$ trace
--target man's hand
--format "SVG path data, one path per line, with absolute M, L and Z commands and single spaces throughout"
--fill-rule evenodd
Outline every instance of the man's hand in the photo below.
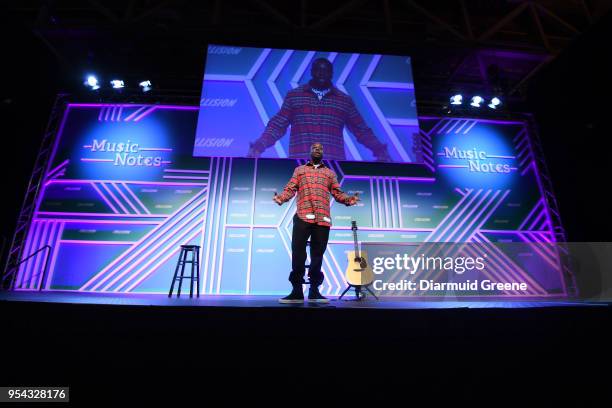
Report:
M 275 192 L 273 197 L 273 201 L 279 205 L 279 206 L 283 204 L 283 203 L 277 193 Z
M 254 143 L 250 143 L 249 148 L 247 155 L 247 157 L 252 158 L 256 158 L 260 156 L 261 155 L 261 151 L 258 149 Z
M 358 192 L 353 195 L 354 196 L 349 197 L 347 204 L 348 206 L 352 206 L 356 204 L 359 200 L 360 202 L 359 194 Z
M 386 144 L 382 144 L 377 148 L 372 151 L 372 152 L 375 157 L 376 161 L 383 162 L 388 162 L 392 161 L 387 148 Z

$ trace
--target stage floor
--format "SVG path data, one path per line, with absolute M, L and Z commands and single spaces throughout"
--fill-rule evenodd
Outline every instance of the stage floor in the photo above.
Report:
M 0 301 L 37 302 L 76 304 L 182 307 L 214 307 L 237 308 L 310 308 L 375 309 L 449 309 L 526 308 L 565 307 L 589 307 L 608 306 L 610 303 L 556 300 L 510 300 L 499 301 L 455 299 L 449 298 L 442 299 L 384 298 L 377 301 L 371 296 L 361 301 L 355 301 L 354 296 L 344 297 L 342 301 L 335 297 L 330 297 L 330 304 L 313 304 L 306 301 L 302 304 L 278 304 L 278 296 L 210 295 L 206 295 L 199 298 L 186 296 L 168 298 L 167 295 L 143 294 L 124 294 L 60 292 L 41 292 L 17 291 L 15 292 L 0 292 Z

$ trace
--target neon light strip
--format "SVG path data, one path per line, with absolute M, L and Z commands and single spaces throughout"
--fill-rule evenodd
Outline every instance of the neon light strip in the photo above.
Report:
M 196 216 L 192 215 L 193 211 L 207 198 L 203 198 L 200 202 L 196 202 L 194 206 L 188 211 L 186 211 L 169 225 L 163 224 L 159 230 L 154 230 L 138 242 L 140 243 L 144 242 L 151 236 L 157 235 L 157 239 L 147 245 L 135 245 L 140 248 L 127 258 L 121 260 L 122 264 L 116 268 L 97 284 L 91 290 L 95 290 L 124 267 L 127 263 L 135 260 L 137 255 L 145 251 L 149 254 L 154 251 L 167 241 L 173 237 L 172 233 L 167 236 L 162 236 L 169 233 L 176 224 L 181 223 L 175 230 L 179 231 L 194 220 Z M 105 287 L 101 290 L 105 291 L 137 265 L 138 260 L 127 266 L 124 272 L 117 276 Z M 118 258 L 109 265 L 98 275 L 102 274 L 106 271 L 111 270 L 119 260 Z M 150 246 L 157 241 L 157 244 L 151 248 Z M 97 279 L 97 276 L 89 280 L 91 281 Z M 162 238 L 158 238 L 161 234 Z
M 103 200 L 111 209 L 115 214 L 119 214 L 119 212 L 112 204 L 104 195 L 99 189 L 96 185 L 95 182 L 90 182 L 89 184 L 93 187 Z M 67 213 L 59 213 L 62 214 L 69 214 Z M 39 214 L 42 213 L 41 211 Z
M 513 139 L 512 141 L 515 143 L 516 143 L 517 139 L 522 136 L 526 132 L 524 128 L 520 130 Z
M 61 244 L 67 243 L 65 244 L 78 244 L 99 245 L 132 245 L 137 243 L 137 241 L 107 241 L 85 240 L 76 240 L 65 239 L 57 242 Z
M 139 121 L 150 114 L 157 110 L 157 106 L 152 106 L 137 117 L 133 119 L 134 122 L 138 122 Z
M 376 176 L 376 183 L 377 199 L 378 219 L 378 225 L 379 225 L 383 226 L 383 222 L 382 211 L 383 211 L 381 203 L 380 184 L 380 178 Z
M 531 218 L 536 211 L 538 210 L 539 206 L 543 204 L 543 198 L 541 198 L 535 205 L 533 208 L 521 224 L 518 229 L 519 230 L 523 230 L 523 229 L 527 223 Z
M 405 181 L 422 182 L 435 182 L 437 178 L 421 177 L 395 177 L 394 175 L 394 179 L 399 180 Z M 373 178 L 372 176 L 352 175 L 347 175 L 343 177 L 347 179 L 360 180 L 369 180 Z
M 255 159 L 254 167 L 252 187 L 251 219 L 249 230 L 249 244 L 247 269 L 246 284 L 246 288 L 245 293 L 248 295 L 250 291 L 252 265 L 252 257 L 253 235 L 253 229 L 255 208 L 256 192 L 256 184 L 258 165 L 258 158 Z M 291 206 L 291 204 L 287 207 Z
M 474 121 L 474 123 L 463 132 L 464 135 L 468 133 L 479 121 Z
M 397 178 L 395 180 L 396 187 L 398 215 L 399 227 L 401 228 L 403 227 L 403 223 L 402 218 L 403 220 L 401 209 L 401 199 L 399 188 L 399 182 Z
M 489 278 L 498 282 L 510 282 L 513 280 L 511 275 L 501 275 L 503 269 L 497 261 L 493 260 L 489 260 L 495 268 L 490 268 L 486 268 L 481 271 L 484 275 L 488 275 Z M 463 249 L 466 254 L 474 258 L 480 257 L 480 254 L 471 248 L 467 247 Z M 507 295 L 513 294 L 516 295 L 520 293 L 520 291 L 516 291 L 508 290 L 510 291 L 502 290 L 503 293 Z M 487 269 L 491 273 L 487 274 Z
M 487 155 L 488 158 L 493 158 L 510 159 L 514 159 L 517 157 L 513 156 L 509 156 L 495 155 Z
M 432 241 L 433 237 L 442 229 L 447 221 L 450 220 L 453 215 L 462 205 L 466 201 L 468 197 L 474 190 L 470 189 L 468 191 L 459 201 L 453 208 L 443 219 L 438 225 L 438 226 L 426 239 L 427 242 Z M 476 195 L 480 193 L 480 190 Z
M 477 233 L 473 238 L 475 243 L 479 246 L 483 248 L 496 260 L 504 267 L 510 271 L 514 278 L 514 280 L 522 280 L 522 278 L 528 280 L 534 289 L 533 289 L 536 293 L 541 292 L 546 293 L 546 291 L 536 282 L 532 280 L 529 274 L 523 272 L 521 267 L 517 265 L 510 259 L 498 248 L 482 235 Z
M 41 262 L 41 258 L 47 259 L 48 254 L 48 250 L 46 250 L 41 252 L 33 258 L 34 262 L 34 267 L 31 272 L 31 276 L 28 283 L 29 288 L 32 289 L 34 283 L 38 280 L 41 275 L 39 270 Z M 47 244 L 49 228 L 55 224 L 54 222 L 46 222 L 41 235 L 37 248 L 37 250 Z
M 86 183 L 99 182 L 103 183 L 108 182 L 126 183 L 138 185 L 150 185 L 162 187 L 167 186 L 206 186 L 206 183 L 184 182 L 166 182 L 162 181 L 158 182 L 143 181 L 125 180 L 89 180 L 63 179 L 59 180 L 57 179 L 53 179 L 46 184 L 54 184 L 58 183 L 65 184 L 82 184 Z
M 27 238 L 25 247 L 21 255 L 23 259 L 30 255 L 32 247 L 39 229 L 42 221 L 32 222 L 30 225 L 30 229 L 28 233 L 28 238 Z M 20 266 L 20 271 L 18 277 L 16 281 L 15 288 L 19 288 L 23 285 L 25 276 L 31 260 L 28 260 Z
M 85 162 L 114 162 L 114 160 L 112 159 L 102 159 L 84 158 L 80 158 L 80 161 Z
M 529 230 L 533 230 L 534 228 L 540 220 L 544 214 L 544 211 L 542 211 L 535 219 L 532 223 L 529 228 Z
M 69 161 L 68 159 L 66 160 L 52 170 L 48 172 L 47 173 L 46 178 L 48 178 L 52 176 L 53 174 L 59 170 L 63 170 L 63 167 L 69 163 Z
M 44 282 L 45 286 L 44 289 L 49 290 L 52 280 L 53 275 L 55 270 L 55 266 L 57 258 L 59 251 L 59 246 L 55 243 L 62 237 L 63 233 L 65 224 L 61 222 L 58 229 L 56 234 L 54 237 L 53 252 L 49 266 L 49 274 L 46 282 Z
M 456 120 L 458 121 L 453 121 L 453 122 L 452 126 L 448 127 L 446 130 L 446 134 L 449 134 L 460 122 L 461 124 L 461 120 Z
M 92 224 L 96 224 L 113 225 L 117 224 L 122 225 L 133 225 L 131 224 L 140 225 L 157 225 L 164 221 L 133 221 L 111 220 L 94 220 L 72 219 L 67 219 L 55 218 L 51 220 L 66 223 L 73 223 Z
M 125 194 L 123 192 L 118 186 L 117 184 L 113 183 L 111 183 L 115 190 L 117 190 L 121 196 L 130 206 L 136 214 L 141 214 L 141 213 L 134 205 L 131 200 L 129 200 Z
M 214 219 L 213 215 L 215 211 L 216 200 L 217 194 L 217 183 L 219 176 L 219 165 L 220 159 L 218 158 L 216 159 L 211 159 L 211 169 L 212 167 L 212 162 L 216 163 L 215 171 L 213 175 L 214 180 L 213 189 L 209 191 L 209 197 L 212 192 L 212 200 L 209 201 L 212 202 L 212 210 L 206 214 L 207 219 L 210 221 L 206 227 L 207 229 L 208 236 L 206 240 L 207 247 L 206 252 L 206 260 L 204 264 L 203 291 L 206 294 L 206 285 L 208 278 L 208 269 L 210 257 L 209 258 L 212 241 L 213 237 L 212 232 L 212 227 L 214 224 Z
M 446 121 L 446 122 L 443 126 L 439 128 L 436 134 L 441 134 L 450 124 L 454 122 L 454 120 L 452 119 L 447 119 L 449 120 L 443 119 L 439 122 L 442 123 Z M 435 126 L 434 127 L 435 129 Z
M 139 206 L 144 209 L 145 212 L 150 215 L 151 213 L 143 203 L 135 194 L 125 183 L 120 183 L 123 187 L 132 197 Z M 138 214 L 141 211 L 137 211 Z
M 53 268 L 53 257 L 57 249 L 57 243 L 58 231 L 60 231 L 62 227 L 62 224 L 58 222 L 53 222 L 51 226 L 51 230 L 47 239 L 47 244 L 51 246 L 51 251 L 45 251 L 45 260 L 43 264 L 43 269 L 50 257 L 49 268 Z M 42 281 L 44 273 L 40 273 L 34 288 L 36 289 L 40 287 L 44 289 L 42 286 L 43 282 Z M 49 273 L 52 271 L 48 268 L 47 272 Z
M 221 179 L 219 185 L 219 203 L 215 210 L 215 237 L 219 237 L 219 227 L 221 223 L 221 211 L 223 204 L 224 197 L 221 195 L 223 187 L 225 180 L 226 158 L 224 158 L 221 167 Z M 215 273 L 219 272 L 215 268 L 218 255 L 217 251 L 218 239 L 215 239 L 214 242 L 213 252 L 213 256 L 211 268 L 211 276 L 210 280 L 209 293 L 213 293 L 213 288 Z
M 181 173 L 189 173 L 208 174 L 211 172 L 208 170 L 198 170 L 180 169 L 164 169 L 164 172 Z
M 207 199 L 205 204 L 204 215 L 202 218 L 202 223 L 200 243 L 200 250 L 198 255 L 200 260 L 200 266 L 207 264 L 208 260 L 203 260 L 204 250 L 204 243 L 205 237 L 208 227 L 208 220 L 207 220 L 209 212 L 209 208 L 210 200 Z M 213 169 L 214 159 L 209 160 L 209 167 L 208 171 L 211 173 Z M 205 285 L 203 286 L 201 280 L 199 283 L 199 287 L 202 293 L 205 293 Z
M 105 183 L 101 183 L 102 187 L 106 190 L 112 199 L 118 204 L 125 214 L 129 214 L 129 212 L 127 209 L 117 198 L 107 186 Z
M 225 226 L 227 219 L 227 215 L 229 204 L 229 189 L 231 182 L 232 169 L 233 159 L 229 157 L 229 169 L 227 179 L 227 183 L 225 195 L 225 203 L 224 214 L 221 220 Z M 220 287 L 223 270 L 223 263 L 225 243 L 225 228 L 222 227 L 223 233 L 221 240 L 219 266 L 219 274 L 218 274 L 216 291 L 217 295 L 220 291 Z
M 452 232 L 449 236 L 444 237 L 444 241 L 450 241 L 453 235 L 458 232 L 461 227 L 474 213 L 488 197 L 492 190 L 487 190 L 485 194 L 481 196 L 481 197 L 476 205 L 472 206 L 470 211 L 457 226 L 453 227 L 454 228 Z M 434 242 L 440 242 L 444 234 L 460 219 L 463 214 L 471 205 L 483 190 L 479 190 L 472 198 L 470 201 L 462 210 L 452 221 L 447 227 Z
M 389 184 L 388 183 L 389 191 L 389 198 L 390 202 L 389 205 L 391 210 L 392 226 L 393 228 L 397 228 L 396 215 L 395 209 L 394 190 L 394 182 L 393 178 L 388 180 Z
M 171 148 L 140 148 L 137 150 L 142 151 L 160 151 L 171 152 L 174 150 Z
M 462 123 L 463 124 L 456 129 L 458 130 L 455 130 L 455 134 L 457 134 L 464 128 L 466 124 L 470 123 L 469 119 L 468 121 L 467 119 L 466 121 Z
M 152 247 L 144 247 L 145 254 L 137 260 L 128 265 L 123 271 L 117 275 L 100 290 L 107 291 L 128 274 L 140 264 L 139 260 L 150 260 L 141 267 L 133 274 L 122 282 L 112 291 L 117 292 L 136 276 L 142 270 L 156 259 L 170 247 L 175 245 L 190 231 L 198 226 L 197 220 L 202 211 L 197 205 L 193 207 L 198 211 L 194 214 L 191 214 L 191 210 L 185 221 L 170 234 L 158 240 L 156 244 Z M 119 267 L 114 270 L 119 271 L 127 262 L 134 259 L 136 255 L 143 251 L 141 249 L 134 254 Z M 103 281 L 98 283 L 93 289 L 98 289 L 106 280 L 114 274 L 109 274 Z M 175 239 L 176 234 L 185 228 L 187 231 Z M 158 249 L 163 246 L 167 246 L 163 251 Z
M 515 150 L 519 150 L 520 149 L 522 144 L 526 142 L 527 142 L 528 138 L 526 137 L 525 137 L 516 145 Z
M 124 120 L 126 122 L 131 120 L 140 113 L 146 109 L 148 108 L 146 107 L 148 106 L 144 105 L 142 106 L 134 112 L 126 117 Z M 138 106 L 137 104 L 136 106 Z
M 147 262 L 138 269 L 112 291 L 116 293 L 119 292 L 143 271 L 147 269 L 153 262 L 162 257 L 164 253 L 169 252 L 165 259 L 164 259 L 137 280 L 125 290 L 129 292 L 133 289 L 158 268 L 168 259 L 174 255 L 178 249 L 176 248 L 180 242 L 186 242 L 184 240 L 187 235 L 192 234 L 189 238 L 193 239 L 193 231 L 198 229 L 199 222 L 196 222 L 183 233 L 172 241 L 166 243 L 163 249 L 155 252 L 155 255 L 150 258 Z M 191 222 L 198 219 L 199 216 L 203 214 L 202 212 L 195 215 Z M 108 291 L 108 289 L 114 282 L 103 289 L 104 291 Z
M 460 241 L 465 235 L 467 233 L 471 230 L 473 226 L 480 218 L 490 205 L 494 205 L 483 218 L 481 222 L 476 226 L 476 230 L 483 224 L 487 221 L 489 217 L 493 214 L 502 202 L 503 202 L 510 191 L 508 190 L 505 192 L 496 204 L 495 203 L 496 198 L 500 194 L 501 190 L 497 190 L 494 195 L 491 199 L 468 225 L 459 236 L 455 241 Z M 466 241 L 470 240 L 473 233 L 472 233 L 467 236 Z
M 534 172 L 535 172 L 534 162 L 533 161 L 521 172 L 521 176 L 524 176 L 529 170 L 533 168 Z
M 367 87 L 374 88 L 380 88 L 397 89 L 401 89 L 414 90 L 414 84 L 412 83 L 391 82 L 373 81 L 369 81 L 365 84 Z
M 508 267 L 510 271 L 521 271 L 516 275 L 519 279 L 522 278 L 528 280 L 534 289 L 534 291 L 546 294 L 546 290 L 535 281 L 531 277 L 528 273 L 523 273 L 522 268 L 515 263 L 509 258 L 498 248 L 494 245 L 485 237 L 481 234 L 477 233 L 473 237 L 474 241 L 489 250 L 493 256 L 497 256 L 500 263 L 504 264 Z
M 117 217 L 118 219 L 125 218 L 167 218 L 171 215 L 141 214 L 121 214 L 97 213 L 93 213 L 65 212 L 56 212 L 40 211 L 36 213 L 37 216 L 41 215 L 52 216 L 58 215 L 65 216 L 74 216 L 78 217 L 80 216 L 103 217 Z
M 556 270 L 560 267 L 555 260 L 555 254 L 548 251 L 545 247 L 541 247 L 538 242 L 531 242 L 527 240 L 524 236 L 521 236 L 522 239 L 529 244 L 530 249 L 540 255 L 541 258 L 550 265 Z
M 199 110 L 199 107 L 195 106 L 171 105 L 154 105 L 159 109 L 182 110 L 191 110 L 195 111 Z M 105 108 L 111 105 L 102 103 L 70 103 L 67 107 L 80 107 L 101 108 Z M 146 107 L 153 106 L 151 105 L 129 104 L 118 104 L 117 106 L 127 108 L 133 108 L 137 106 Z
M 390 212 L 389 205 L 389 201 L 387 195 L 387 182 L 386 178 L 381 178 L 382 189 L 383 193 L 385 210 L 385 222 L 387 227 L 389 227 L 391 223 L 389 220 Z
M 166 179 L 189 179 L 204 180 L 208 180 L 209 178 L 208 176 L 204 177 L 198 176 L 170 176 L 164 175 L 163 178 Z
M 151 268 L 131 285 L 126 289 L 124 293 L 126 292 L 130 292 L 138 286 L 147 278 L 154 272 L 156 271 L 164 264 L 173 256 L 180 250 L 176 248 L 174 251 L 170 251 L 164 258 Z M 186 241 L 188 242 L 192 240 L 198 236 L 199 232 L 198 230 L 196 233 L 189 237 Z
M 138 246 L 157 234 L 164 234 L 183 218 L 193 211 L 193 208 L 179 217 L 175 214 L 179 214 L 184 211 L 195 202 L 200 197 L 199 193 L 186 203 L 180 208 L 177 211 L 173 216 L 176 218 L 168 224 L 164 223 L 155 228 L 139 240 Z M 80 290 L 83 290 L 102 276 L 116 264 L 122 261 L 127 257 L 128 262 L 145 249 L 142 245 L 138 251 L 131 256 L 126 252 L 116 258 L 101 271 L 85 283 Z M 101 284 L 111 276 L 107 276 L 104 280 L 93 288 L 94 290 Z M 201 193 L 202 194 L 206 191 L 205 189 Z

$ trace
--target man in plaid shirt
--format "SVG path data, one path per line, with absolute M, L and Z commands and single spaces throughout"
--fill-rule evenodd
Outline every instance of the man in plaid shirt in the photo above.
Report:
M 322 163 L 323 147 L 322 143 L 314 143 L 311 147 L 311 159 L 307 164 L 298 166 L 281 194 L 275 194 L 273 200 L 279 205 L 290 200 L 297 192 L 297 211 L 293 218 L 292 247 L 292 270 L 289 277 L 293 290 L 289 295 L 279 300 L 282 303 L 301 303 L 304 299 L 302 288 L 304 282 L 305 264 L 307 258 L 306 251 L 306 244 L 309 237 L 311 261 L 309 269 L 310 288 L 308 298 L 309 302 L 327 303 L 329 300 L 321 295 L 318 288 L 323 282 L 324 277 L 321 271 L 321 267 L 328 240 L 331 223 L 330 208 L 330 194 L 339 202 L 349 206 L 355 205 L 359 200 L 358 195 L 349 196 L 341 190 L 335 173 Z
M 385 144 L 379 141 L 365 122 L 357 110 L 351 97 L 342 92 L 332 85 L 333 67 L 329 60 L 322 58 L 314 60 L 311 69 L 312 79 L 306 84 L 289 91 L 279 112 L 271 118 L 260 138 L 250 145 L 248 157 L 258 157 L 284 135 L 288 126 L 291 125 L 289 152 L 289 158 L 310 158 L 310 147 L 312 143 L 319 142 L 324 144 L 326 148 L 326 158 L 334 160 L 345 160 L 343 132 L 345 124 L 354 135 L 358 141 L 370 149 L 378 161 L 391 161 Z

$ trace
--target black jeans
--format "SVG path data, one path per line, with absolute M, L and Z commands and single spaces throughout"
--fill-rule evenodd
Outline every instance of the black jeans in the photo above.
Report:
M 306 249 L 306 244 L 309 237 L 310 239 L 310 255 L 311 261 L 308 275 L 312 287 L 321 285 L 324 279 L 321 269 L 324 254 L 326 249 L 330 231 L 330 227 L 309 223 L 302 220 L 296 214 L 293 218 L 292 245 L 292 270 L 289 277 L 289 281 L 294 285 L 299 285 L 304 282 L 305 264 L 307 258 Z

